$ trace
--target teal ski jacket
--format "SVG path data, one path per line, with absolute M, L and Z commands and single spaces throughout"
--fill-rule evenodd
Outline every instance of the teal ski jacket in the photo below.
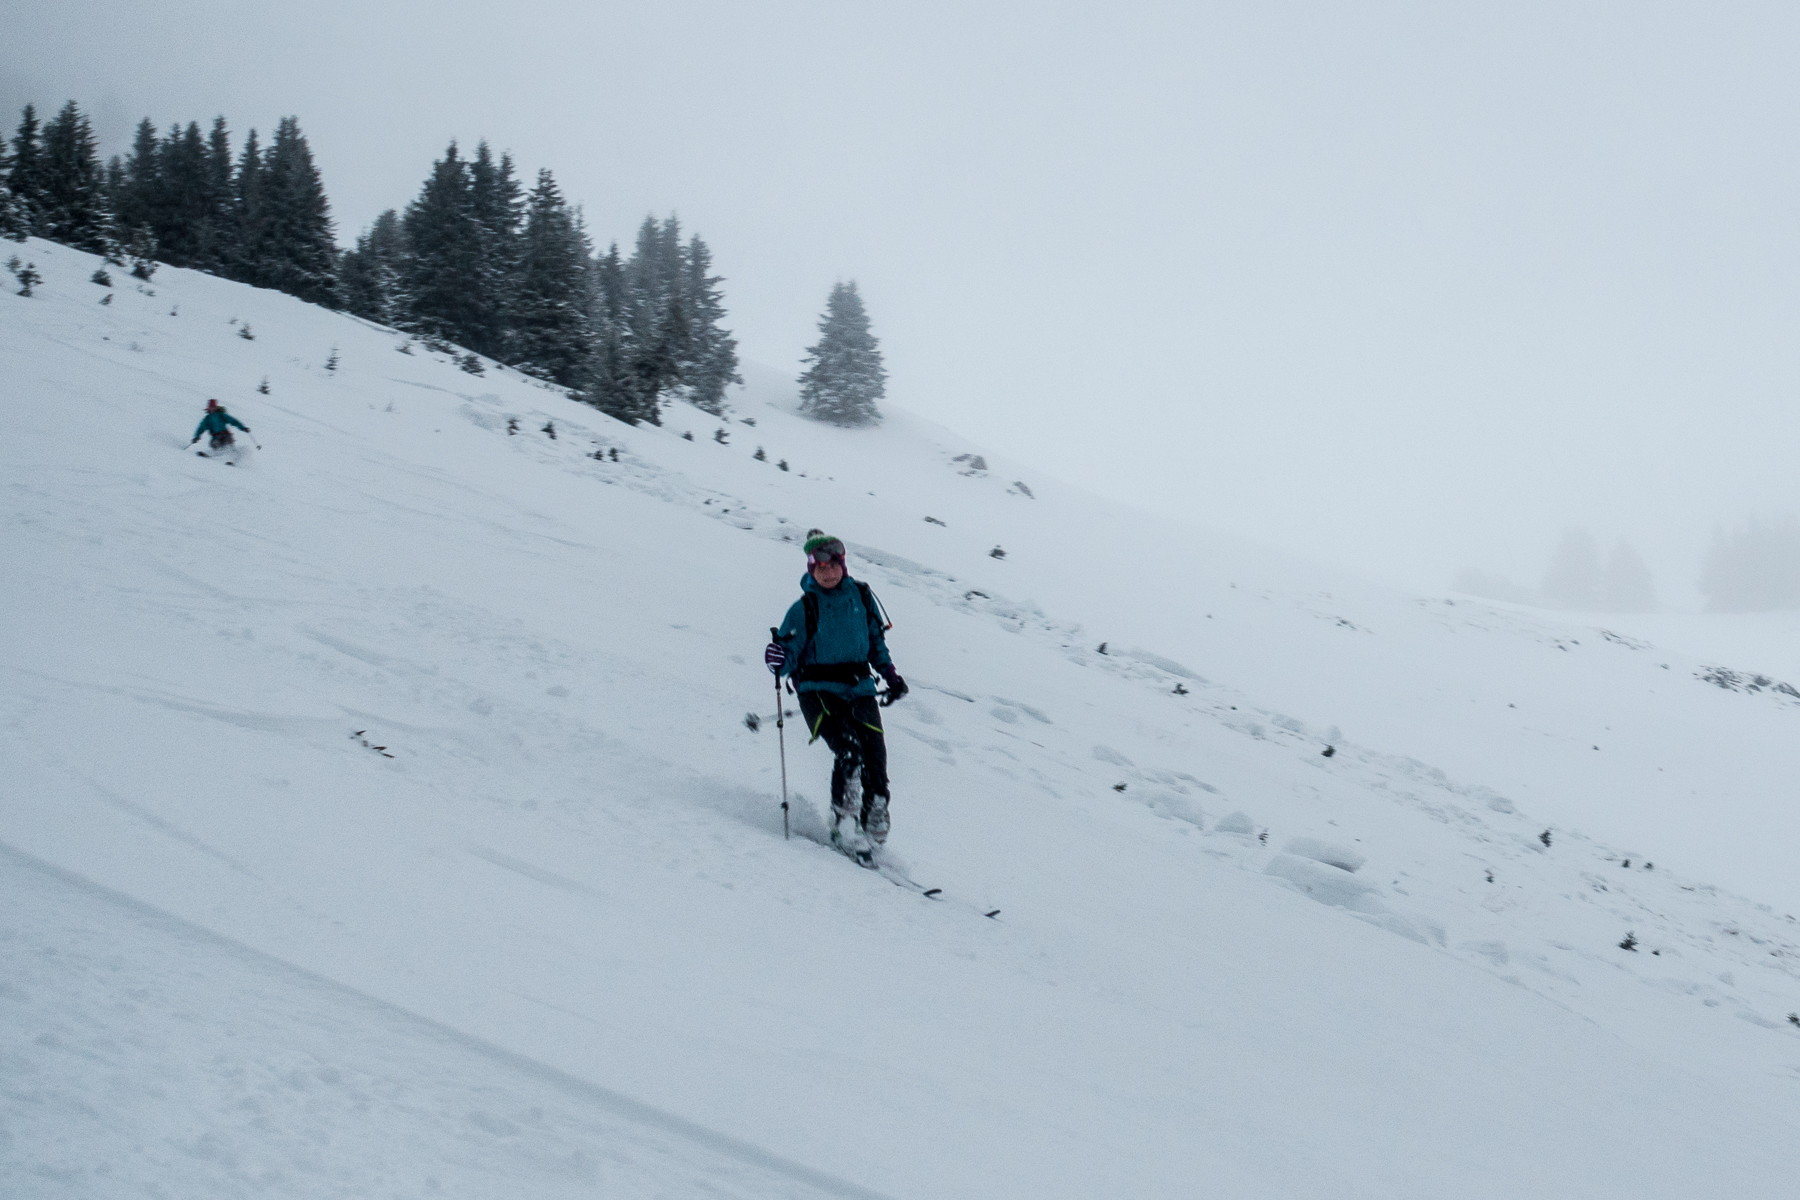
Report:
M 801 579 L 802 592 L 817 597 L 818 623 L 810 643 L 806 636 L 806 596 L 791 605 L 776 637 L 788 654 L 781 674 L 794 676 L 797 692 L 819 691 L 850 698 L 876 695 L 876 678 L 866 670 L 856 671 L 856 667 L 891 667 L 879 612 L 864 604 L 862 589 L 847 573 L 837 587 L 828 590 L 820 586 L 809 573 Z
M 222 408 L 205 414 L 197 427 L 192 440 L 197 440 L 204 434 L 215 434 L 224 432 L 229 424 L 249 433 L 248 428 Z

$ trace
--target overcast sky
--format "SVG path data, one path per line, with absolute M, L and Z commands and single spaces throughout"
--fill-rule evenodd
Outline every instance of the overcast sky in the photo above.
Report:
M 107 154 L 124 150 L 135 122 L 227 118 L 236 134 L 297 114 L 317 156 L 345 243 L 384 208 L 404 206 L 450 138 L 510 150 L 527 178 L 549 166 L 600 242 L 629 240 L 646 212 L 676 212 L 713 247 L 744 358 L 794 370 L 834 279 L 857 279 L 888 358 L 891 400 L 1067 480 L 1425 588 L 1472 564 L 1534 584 L 1565 525 L 1637 542 L 1667 599 L 1690 604 L 1698 557 L 1713 522 L 1800 511 L 1796 268 L 1800 266 L 1800 9 L 1789 3 L 1044 3 L 395 3 L 65 2 L 8 6 L 0 101 L 51 110 L 72 97 L 92 114 Z

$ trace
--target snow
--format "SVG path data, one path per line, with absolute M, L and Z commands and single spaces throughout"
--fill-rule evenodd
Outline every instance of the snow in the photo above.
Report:
M 1708 685 L 1704 666 L 1780 672 L 1746 632 L 1612 630 L 1469 598 L 1401 596 L 1220 534 L 1119 509 L 893 409 L 879 430 L 841 431 L 795 418 L 790 388 L 758 375 L 725 422 L 678 405 L 662 429 L 625 427 L 492 363 L 480 378 L 383 328 L 169 267 L 102 307 L 89 256 L 33 241 L 39 294 L 0 297 L 0 358 L 7 370 L 5 690 L 0 696 L 0 1195 L 442 1195 L 1595 1197 L 1781 1194 L 1800 1121 L 1800 942 L 1793 698 Z M 889 861 L 945 898 L 926 900 L 820 846 L 826 753 L 786 728 L 796 838 L 782 840 L 773 689 L 759 652 L 801 576 L 797 540 L 814 524 L 841 535 L 896 622 L 889 641 L 914 694 L 885 712 L 895 788 Z M 233 466 L 182 452 L 204 398 L 217 395 L 262 443 Z

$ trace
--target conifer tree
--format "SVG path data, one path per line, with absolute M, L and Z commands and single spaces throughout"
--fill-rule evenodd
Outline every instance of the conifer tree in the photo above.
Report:
M 478 143 L 476 156 L 469 164 L 469 204 L 480 234 L 479 307 L 486 315 L 479 328 L 466 331 L 467 345 L 505 361 L 511 361 L 517 353 L 510 348 L 513 296 L 518 280 L 521 229 L 526 207 L 510 154 L 503 154 L 497 163 L 485 139 Z
M 475 218 L 468 167 L 452 140 L 443 158 L 435 162 L 418 198 L 409 205 L 401 222 L 406 241 L 404 286 L 411 302 L 409 325 L 426 336 L 464 345 L 480 340 L 489 316 L 483 305 L 484 230 Z
M 690 240 L 683 259 L 681 292 L 690 328 L 688 358 L 682 365 L 682 376 L 692 402 L 703 410 L 714 415 L 722 415 L 726 409 L 725 390 L 732 383 L 743 383 L 737 368 L 736 340 L 718 324 L 725 316 L 722 294 L 718 286 L 724 280 L 711 274 L 711 251 L 696 234 Z
M 253 282 L 254 267 L 264 235 L 264 165 L 257 132 L 253 127 L 247 134 L 235 174 L 229 223 L 230 252 L 225 271 L 227 277 L 243 282 Z
M 154 229 L 160 224 L 160 187 L 161 146 L 155 125 L 147 116 L 138 125 L 131 150 L 123 160 L 109 188 L 118 225 L 128 238 L 130 231 L 143 227 Z
M 390 208 L 382 213 L 365 233 L 359 236 L 353 249 L 344 254 L 340 267 L 341 300 L 347 311 L 385 325 L 399 327 L 405 322 L 410 306 L 404 289 L 405 241 L 398 214 Z
M 626 271 L 616 241 L 610 245 L 607 255 L 596 258 L 590 276 L 590 320 L 597 336 L 605 330 L 621 330 L 628 323 L 628 301 Z
M 601 331 L 588 364 L 583 398 L 608 415 L 634 425 L 643 422 L 661 425 L 655 394 L 646 394 L 631 367 L 622 325 L 611 325 Z
M 117 246 L 113 218 L 106 201 L 103 170 L 97 156 L 95 139 L 90 123 L 72 100 L 43 128 L 41 200 L 37 216 L 37 233 L 90 253 L 114 254 Z
M 27 104 L 23 110 L 20 124 L 12 144 L 12 160 L 8 175 L 8 182 L 17 208 L 22 212 L 28 234 L 35 231 L 46 199 L 45 162 L 40 123 L 33 105 Z
M 159 148 L 150 189 L 153 200 L 148 224 L 153 231 L 160 261 L 179 267 L 202 266 L 202 245 L 208 235 L 213 199 L 210 195 L 208 148 L 197 122 L 191 122 L 184 128 L 173 126 Z
M 886 373 L 876 338 L 871 334 L 868 317 L 855 281 L 835 284 L 820 322 L 821 340 L 809 349 L 804 361 L 812 364 L 800 375 L 802 413 L 815 419 L 845 426 L 869 425 L 880 420 L 877 403 L 885 394 Z
M 283 291 L 308 302 L 330 306 L 335 305 L 337 252 L 327 200 L 321 178 L 296 117 L 283 117 L 262 163 L 261 202 L 249 255 L 239 254 L 252 276 L 246 282 Z
M 199 266 L 214 273 L 220 273 L 231 259 L 234 246 L 233 192 L 234 184 L 230 135 L 225 118 L 221 115 L 215 118 L 209 135 L 206 166 L 206 220 L 209 225 L 198 240 Z
M 29 236 L 29 223 L 27 211 L 22 201 L 15 195 L 11 185 L 13 158 L 6 140 L 0 137 L 0 238 L 22 242 Z
M 591 249 L 577 213 L 568 207 L 549 170 L 542 170 L 528 200 L 512 313 L 515 365 L 532 374 L 566 386 L 576 386 L 589 353 L 590 318 L 588 269 Z

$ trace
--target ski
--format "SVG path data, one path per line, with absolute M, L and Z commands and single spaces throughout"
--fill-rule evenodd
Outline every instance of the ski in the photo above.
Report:
M 928 888 L 914 880 L 896 867 L 876 860 L 870 864 L 882 877 L 897 886 L 914 892 L 929 900 L 940 901 L 944 899 L 942 889 L 934 887 Z

